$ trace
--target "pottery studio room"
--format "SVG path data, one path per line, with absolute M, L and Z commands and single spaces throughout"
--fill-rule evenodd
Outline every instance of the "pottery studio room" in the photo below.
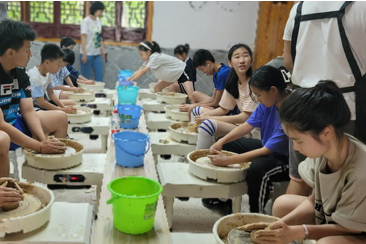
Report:
M 117 1 L 0 1 L 0 243 L 27 244 L 314 244 L 366 244 L 366 160 L 366 2 L 358 1 Z

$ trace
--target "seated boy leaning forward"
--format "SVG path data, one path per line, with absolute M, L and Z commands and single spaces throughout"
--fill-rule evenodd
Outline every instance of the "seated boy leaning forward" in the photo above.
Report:
M 35 103 L 39 108 L 46 110 L 57 110 L 72 114 L 76 113 L 76 109 L 65 105 L 62 100 L 58 98 L 54 91 L 54 85 L 52 81 L 52 74 L 54 74 L 58 71 L 63 59 L 64 53 L 57 45 L 53 44 L 45 44 L 41 51 L 41 64 L 32 68 L 28 72 L 32 90 L 31 93 Z M 45 97 L 46 92 L 51 101 L 48 101 Z
M 66 67 L 67 63 L 66 59 L 67 59 L 65 51 L 68 52 L 73 52 L 72 50 L 66 49 L 62 50 L 64 54 L 63 61 L 62 61 L 58 71 L 54 74 L 51 75 L 53 84 L 54 86 L 54 92 L 59 99 L 61 100 L 64 105 L 76 105 L 76 103 L 72 100 L 68 100 L 69 96 L 68 92 L 81 93 L 85 92 L 84 88 L 79 87 L 75 87 L 73 83 L 70 78 L 70 73 Z M 64 85 L 64 82 L 66 82 L 66 85 Z
M 78 87 L 78 83 L 89 85 L 94 85 L 96 81 L 92 80 L 89 80 L 83 76 L 78 71 L 74 69 L 73 65 L 75 61 L 75 55 L 73 51 L 76 44 L 76 43 L 71 37 L 67 36 L 62 38 L 60 43 L 60 47 L 63 49 L 65 53 L 67 65 L 66 66 L 67 69 L 70 73 L 70 78 L 72 82 L 75 87 Z M 72 51 L 68 52 L 64 49 Z
M 1 87 L 0 92 L 0 130 L 8 134 L 11 140 L 10 150 L 14 150 L 19 147 L 28 148 L 41 153 L 62 153 L 66 150 L 64 144 L 57 139 L 53 138 L 47 138 L 47 135 L 53 135 L 57 138 L 66 138 L 67 134 L 68 121 L 66 114 L 60 111 L 45 112 L 45 111 L 35 112 L 31 96 L 31 89 L 29 79 L 24 68 L 17 68 L 26 66 L 32 54 L 31 49 L 31 42 L 35 39 L 36 35 L 30 26 L 24 23 L 10 20 L 5 20 L 0 23 L 0 83 Z
M 211 97 L 203 93 L 198 91 L 193 92 L 194 101 L 197 103 L 191 104 L 185 104 L 180 107 L 181 112 L 191 112 L 195 107 L 199 106 L 211 108 L 215 108 L 218 106 L 224 91 L 230 72 L 230 67 L 222 63 L 216 62 L 212 54 L 208 50 L 202 49 L 196 52 L 193 57 L 193 66 L 201 71 L 205 74 L 209 76 L 213 76 L 214 89 Z

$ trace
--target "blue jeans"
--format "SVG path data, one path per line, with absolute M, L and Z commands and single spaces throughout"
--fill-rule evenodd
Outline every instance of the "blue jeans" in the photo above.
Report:
M 84 64 L 82 61 L 82 54 L 80 54 L 80 58 L 81 72 L 82 76 L 83 76 L 88 79 L 90 79 L 91 74 L 91 70 L 93 69 L 96 82 L 97 81 L 103 81 L 103 63 L 101 55 L 87 55 L 87 62 Z

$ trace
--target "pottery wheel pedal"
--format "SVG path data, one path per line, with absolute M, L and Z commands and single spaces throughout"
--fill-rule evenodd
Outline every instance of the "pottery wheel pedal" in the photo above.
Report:
M 28 161 L 25 162 L 22 167 L 22 177 L 29 182 L 37 182 L 49 185 L 57 185 L 80 186 L 84 186 L 97 185 L 96 195 L 97 193 L 97 205 L 99 202 L 99 198 L 103 177 L 104 167 L 106 159 L 106 154 L 83 154 L 81 159 L 82 163 L 70 168 L 64 169 L 55 168 L 53 169 L 43 169 L 34 167 L 30 165 Z M 65 162 L 70 160 L 64 160 Z
M 101 136 L 101 147 L 103 151 L 101 152 L 105 153 L 107 149 L 107 141 L 110 129 L 111 118 L 110 117 L 106 117 L 92 116 L 91 121 L 83 124 L 69 124 L 68 129 L 68 134 L 80 133 L 84 134 L 88 134 L 90 139 L 95 140 L 100 136 Z
M 90 102 L 76 102 L 78 106 L 87 107 L 93 109 L 94 114 L 96 115 L 103 116 L 107 116 L 111 115 L 111 111 L 113 107 L 112 102 L 110 98 L 100 97 L 96 97 L 94 101 Z

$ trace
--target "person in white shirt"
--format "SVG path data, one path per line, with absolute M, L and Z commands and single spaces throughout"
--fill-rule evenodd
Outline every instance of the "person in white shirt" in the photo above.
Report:
M 97 81 L 103 81 L 103 62 L 102 58 L 105 58 L 105 53 L 104 46 L 102 40 L 102 28 L 101 23 L 99 19 L 102 15 L 105 8 L 104 4 L 99 1 L 94 1 L 91 5 L 89 10 L 90 14 L 82 21 L 81 26 L 81 46 L 80 55 L 81 73 L 86 79 L 90 79 L 91 72 L 93 68 L 95 79 Z
M 128 80 L 135 81 L 143 76 L 150 68 L 155 78 L 161 80 L 155 87 L 155 92 L 161 91 L 162 89 L 171 85 L 175 82 L 183 85 L 182 91 L 187 94 L 189 99 L 191 103 L 196 103 L 193 96 L 194 88 L 194 84 L 192 80 L 193 73 L 190 67 L 184 62 L 172 56 L 167 55 L 161 52 L 160 46 L 155 42 L 144 41 L 140 43 L 139 47 L 138 47 L 141 59 L 145 61 L 140 69 L 135 72 Z
M 351 120 L 346 126 L 346 131 L 364 142 L 366 141 L 366 88 L 366 81 L 363 76 L 366 71 L 366 20 L 366 2 L 303 2 L 293 5 L 284 33 L 284 55 L 285 67 L 292 70 L 292 79 L 295 89 L 299 87 L 314 87 L 320 79 L 331 79 L 340 87 L 351 112 Z M 291 180 L 286 193 L 308 195 L 312 189 L 301 179 L 298 170 L 298 164 L 306 158 L 292 149 L 290 142 L 290 174 Z

